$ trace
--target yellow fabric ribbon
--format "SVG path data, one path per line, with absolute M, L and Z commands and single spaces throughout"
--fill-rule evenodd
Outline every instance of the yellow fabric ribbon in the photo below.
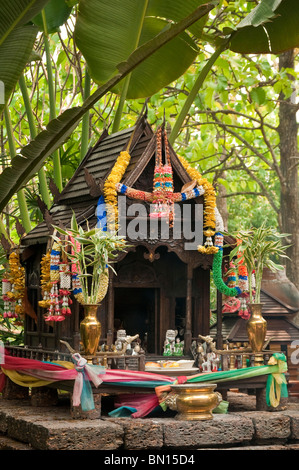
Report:
M 281 388 L 282 384 L 287 384 L 287 382 L 284 374 L 287 370 L 287 365 L 285 361 L 277 359 L 274 355 L 268 360 L 268 365 L 277 365 L 278 369 L 277 373 L 271 373 L 272 378 L 268 392 L 269 394 L 269 400 L 272 407 L 276 407 L 279 405 L 281 397 Z
M 4 374 L 11 380 L 18 385 L 25 387 L 39 387 L 48 385 L 54 382 L 52 381 L 48 381 L 34 377 L 15 370 L 5 369 L 2 365 L 1 369 Z M 60 365 L 67 369 L 72 369 L 76 366 L 74 364 L 68 361 L 55 361 L 55 364 Z

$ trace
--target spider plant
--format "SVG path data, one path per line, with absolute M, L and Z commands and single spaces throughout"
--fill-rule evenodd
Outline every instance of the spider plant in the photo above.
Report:
M 63 237 L 62 249 L 72 264 L 76 265 L 79 279 L 80 277 L 82 292 L 84 299 L 84 304 L 97 304 L 97 299 L 98 291 L 104 276 L 108 276 L 108 268 L 113 269 L 111 265 L 112 260 L 116 258 L 117 252 L 124 251 L 126 246 L 126 241 L 119 236 L 114 232 L 104 231 L 100 228 L 96 227 L 89 229 L 88 224 L 86 231 L 77 223 L 74 213 L 71 220 L 71 228 L 66 230 L 59 227 L 54 227 Z M 60 239 L 56 236 L 52 238 L 59 242 Z
M 282 239 L 288 235 L 286 234 L 281 234 L 272 227 L 266 226 L 266 222 L 263 223 L 259 228 L 253 227 L 247 230 L 241 230 L 233 236 L 240 240 L 240 244 L 233 249 L 230 254 L 230 259 L 234 258 L 239 251 L 243 257 L 248 273 L 248 277 L 250 300 L 251 303 L 260 303 L 261 288 L 263 272 L 264 268 L 268 268 L 273 272 L 285 269 L 283 265 L 278 263 L 277 260 L 284 258 L 288 258 L 285 252 L 288 246 L 282 244 Z M 255 295 L 253 298 L 252 285 L 252 278 L 253 272 L 255 275 Z

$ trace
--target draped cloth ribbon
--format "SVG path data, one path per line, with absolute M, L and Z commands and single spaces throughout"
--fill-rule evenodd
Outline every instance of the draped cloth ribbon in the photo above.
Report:
M 285 373 L 287 369 L 286 360 L 284 354 L 275 353 L 268 361 L 268 365 L 277 365 L 278 369 L 277 373 L 273 373 L 268 376 L 266 388 L 266 401 L 268 406 L 276 407 L 279 405 L 281 397 L 288 397 L 287 387 L 287 383 Z
M 9 377 L 13 382 L 26 387 L 38 387 L 61 381 L 74 380 L 73 397 L 74 406 L 81 404 L 83 411 L 94 409 L 93 395 L 90 381 L 97 387 L 102 383 L 111 386 L 115 385 L 119 394 L 121 385 L 137 389 L 144 388 L 147 393 L 120 394 L 117 399 L 116 405 L 120 407 L 108 414 L 112 416 L 123 416 L 123 410 L 134 418 L 146 416 L 157 407 L 165 408 L 165 399 L 173 384 L 201 382 L 209 383 L 220 383 L 228 381 L 236 381 L 253 377 L 268 375 L 266 387 L 266 399 L 269 406 L 277 407 L 281 397 L 287 396 L 287 387 L 285 375 L 287 370 L 286 357 L 281 353 L 274 353 L 267 365 L 210 373 L 199 374 L 187 377 L 181 376 L 176 378 L 142 371 L 117 370 L 109 370 L 101 366 L 91 365 L 77 353 L 72 356 L 72 362 L 67 361 L 47 362 L 5 355 L 0 374 L 0 393 L 5 385 L 5 376 Z
M 74 407 L 81 405 L 83 411 L 88 411 L 94 409 L 94 403 L 92 390 L 90 381 L 97 387 L 102 383 L 102 376 L 106 371 L 105 367 L 88 364 L 86 360 L 76 353 L 72 355 L 73 362 L 65 361 L 57 361 L 56 363 L 39 361 L 37 360 L 22 358 L 5 355 L 4 363 L 1 365 L 0 384 L 0 393 L 5 385 L 5 376 L 9 377 L 13 382 L 21 386 L 28 387 L 39 387 L 48 385 L 58 381 L 70 380 L 74 380 L 73 396 L 72 398 Z
M 255 377 L 268 375 L 266 386 L 266 401 L 268 406 L 277 407 L 280 402 L 280 397 L 288 397 L 287 386 L 287 382 L 285 376 L 287 369 L 286 356 L 282 353 L 274 353 L 267 365 L 209 373 L 199 374 L 192 376 L 180 376 L 172 379 L 172 383 L 162 384 L 155 387 L 155 394 L 147 394 L 147 401 L 142 397 L 138 397 L 135 395 L 125 395 L 123 400 L 120 395 L 116 404 L 120 407 L 108 414 L 112 416 L 121 416 L 128 415 L 130 410 L 132 419 L 146 416 L 157 407 L 161 407 L 165 411 L 167 407 L 166 403 L 168 394 L 171 393 L 171 385 L 178 384 L 203 382 L 206 383 L 223 383 L 229 381 L 235 381 L 247 379 Z
M 94 402 L 92 389 L 90 384 L 90 380 L 97 388 L 102 382 L 102 379 L 99 374 L 105 373 L 105 369 L 101 366 L 97 366 L 88 364 L 86 359 L 80 355 L 80 354 L 76 353 L 72 355 L 72 359 L 75 364 L 75 368 L 78 373 L 75 380 L 73 391 L 73 396 L 72 398 L 73 406 L 81 406 L 82 410 L 87 411 L 94 409 Z

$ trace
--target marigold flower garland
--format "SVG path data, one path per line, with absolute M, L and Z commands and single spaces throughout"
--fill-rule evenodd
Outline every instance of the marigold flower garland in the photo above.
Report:
M 4 303 L 4 309 L 3 318 L 16 318 L 20 315 L 23 315 L 25 312 L 23 306 L 23 302 L 25 290 L 25 269 L 21 264 L 19 254 L 14 251 L 9 255 L 8 265 L 9 265 L 7 274 L 4 277 L 2 281 L 2 296 Z
M 206 237 L 206 241 L 204 246 L 198 246 L 198 251 L 202 253 L 213 254 L 218 252 L 218 246 L 213 246 L 212 237 L 215 233 L 216 225 L 216 217 L 215 213 L 216 209 L 216 196 L 214 188 L 208 180 L 202 177 L 202 175 L 187 162 L 184 157 L 178 156 L 179 159 L 185 169 L 192 180 L 196 180 L 198 185 L 203 187 L 204 191 L 204 234 Z
M 50 292 L 52 287 L 52 283 L 50 277 L 50 276 L 51 255 L 49 250 L 45 255 L 43 255 L 41 262 L 41 279 L 40 283 L 42 292 L 42 296 L 43 298 L 39 303 L 40 307 L 44 308 L 48 308 L 50 305 Z
M 123 150 L 118 157 L 114 166 L 113 167 L 104 184 L 104 196 L 107 209 L 107 222 L 108 228 L 113 229 L 117 232 L 118 224 L 118 218 L 117 195 L 116 184 L 120 182 L 129 164 L 131 158 L 129 152 Z

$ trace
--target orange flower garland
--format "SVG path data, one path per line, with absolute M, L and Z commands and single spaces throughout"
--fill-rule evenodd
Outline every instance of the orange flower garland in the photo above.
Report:
M 39 301 L 39 305 L 44 308 L 48 308 L 50 305 L 50 292 L 52 287 L 52 283 L 50 279 L 50 270 L 51 258 L 50 251 L 49 251 L 44 255 L 43 256 L 41 262 L 41 281 L 40 283 L 42 292 L 43 300 Z
M 106 180 L 104 187 L 104 194 L 105 202 L 107 206 L 107 223 L 109 228 L 117 230 L 118 226 L 118 216 L 117 197 L 117 193 L 116 184 L 120 182 L 127 168 L 131 158 L 129 153 L 126 151 L 122 151 L 118 157 L 115 164 Z
M 12 252 L 9 257 L 9 270 L 5 280 L 7 285 L 7 287 L 4 292 L 3 299 L 5 303 L 5 309 L 4 316 L 11 317 L 16 317 L 25 313 L 23 306 L 23 302 L 25 291 L 25 269 L 21 264 L 19 254 L 15 252 Z
M 195 169 L 186 161 L 184 157 L 178 156 L 180 161 L 187 172 L 191 179 L 196 180 L 198 185 L 203 187 L 204 191 L 204 234 L 207 238 L 204 246 L 199 246 L 198 251 L 202 253 L 213 254 L 218 252 L 218 247 L 214 246 L 211 237 L 215 235 L 216 223 L 216 218 L 215 214 L 216 206 L 216 196 L 215 191 L 213 187 L 209 181 L 201 176 L 199 172 Z

